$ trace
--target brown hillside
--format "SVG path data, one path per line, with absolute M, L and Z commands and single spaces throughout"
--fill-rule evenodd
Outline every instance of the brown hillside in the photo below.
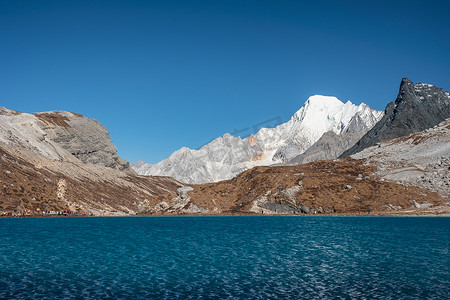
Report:
M 0 198 L 0 211 L 25 210 L 34 210 L 38 209 L 47 211 L 70 210 L 80 212 L 105 211 L 113 210 L 126 213 L 134 212 L 138 213 L 152 203 L 150 199 L 152 196 L 174 192 L 181 184 L 171 178 L 163 177 L 148 177 L 131 175 L 112 169 L 80 163 L 79 165 L 53 161 L 47 166 L 38 166 L 13 155 L 0 148 L 0 185 L 1 189 Z M 73 173 L 74 177 L 67 174 Z
M 309 213 L 354 213 L 359 211 L 366 212 L 384 212 L 399 209 L 409 209 L 413 204 L 412 199 L 419 203 L 427 202 L 436 205 L 444 204 L 444 200 L 436 193 L 415 187 L 402 185 L 391 182 L 381 181 L 373 175 L 376 167 L 370 166 L 365 166 L 361 160 L 344 159 L 340 160 L 315 162 L 302 165 L 275 167 L 257 167 L 244 172 L 233 179 L 210 184 L 190 185 L 195 189 L 189 193 L 192 202 L 201 207 L 206 208 L 209 212 L 234 213 L 247 213 L 251 212 L 260 213 L 290 213 L 304 210 L 305 206 L 309 209 Z M 167 201 L 176 195 L 169 195 L 154 197 L 158 201 Z M 254 206 L 258 199 L 263 199 L 263 206 Z

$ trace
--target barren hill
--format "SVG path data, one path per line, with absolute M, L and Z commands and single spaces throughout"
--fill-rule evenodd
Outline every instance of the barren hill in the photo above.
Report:
M 215 183 L 192 185 L 188 188 L 175 194 L 157 196 L 152 199 L 160 203 L 152 208 L 153 212 L 164 212 L 175 213 L 192 212 L 193 206 L 198 211 L 205 213 L 222 213 L 237 214 L 241 213 L 274 214 L 306 213 L 310 214 L 323 213 L 355 213 L 359 211 L 366 213 L 385 213 L 419 207 L 440 206 L 446 202 L 438 193 L 411 186 L 406 186 L 392 182 L 382 180 L 373 174 L 378 170 L 373 166 L 365 166 L 363 160 L 342 159 L 331 161 L 323 161 L 293 166 L 267 167 L 256 167 L 243 173 L 232 179 Z
M 148 177 L 138 176 L 128 167 L 128 163 L 117 156 L 117 150 L 109 138 L 107 130 L 95 120 L 77 114 L 66 112 L 54 112 L 35 114 L 20 113 L 3 108 L 0 113 L 0 185 L 2 189 L 0 195 L 0 212 L 19 210 L 42 211 L 54 211 L 67 210 L 84 213 L 101 214 L 105 212 L 117 214 L 135 214 L 148 209 L 149 201 L 152 196 L 174 192 L 181 184 L 172 178 L 164 177 Z

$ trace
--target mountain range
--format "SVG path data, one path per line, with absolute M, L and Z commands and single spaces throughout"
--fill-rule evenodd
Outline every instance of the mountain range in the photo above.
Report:
M 401 82 L 397 99 L 388 104 L 384 112 L 374 110 L 363 103 L 356 107 L 351 102 L 343 103 L 335 97 L 319 96 L 311 96 L 302 107 L 289 121 L 274 128 L 263 128 L 253 135 L 244 139 L 226 134 L 197 150 L 184 147 L 174 153 L 166 159 L 156 164 L 148 164 L 141 161 L 130 166 L 140 175 L 157 175 L 170 176 L 183 182 L 196 184 L 214 182 L 232 178 L 243 171 L 256 166 L 281 165 L 291 165 L 348 156 L 358 152 L 383 140 L 402 136 L 429 128 L 438 124 L 450 116 L 450 94 L 430 84 L 419 83 L 415 85 L 405 77 Z
M 274 128 L 262 128 L 255 134 L 243 139 L 238 137 L 227 134 L 214 140 L 208 144 L 197 150 L 184 147 L 174 153 L 166 159 L 156 164 L 148 164 L 141 162 L 130 165 L 139 175 L 149 175 L 170 176 L 178 180 L 188 183 L 206 183 L 229 179 L 246 170 L 256 166 L 263 166 L 275 164 L 286 163 L 294 159 L 309 148 L 326 133 L 345 136 L 351 145 L 355 142 L 379 121 L 383 117 L 383 112 L 374 110 L 363 103 L 357 106 L 348 101 L 344 103 L 334 97 L 316 95 L 309 98 L 301 109 L 297 111 L 289 121 Z M 347 147 L 337 154 L 336 157 L 349 148 Z
M 0 108 L 0 212 L 17 210 L 36 211 L 54 211 L 67 210 L 98 215 L 105 214 L 126 215 L 156 213 L 251 214 L 318 213 L 352 213 L 359 211 L 386 214 L 427 212 L 434 214 L 450 214 L 450 93 L 429 84 L 413 83 L 404 77 L 396 101 L 388 104 L 384 112 L 376 111 L 363 104 L 357 106 L 349 102 L 344 103 L 333 97 L 311 96 L 289 121 L 274 128 L 263 128 L 254 135 L 244 138 L 227 134 L 196 150 L 182 148 L 158 164 L 151 165 L 141 162 L 131 165 L 119 157 L 106 129 L 99 122 L 76 113 L 57 111 L 30 114 Z M 137 175 L 134 169 L 140 173 L 153 172 L 151 176 Z

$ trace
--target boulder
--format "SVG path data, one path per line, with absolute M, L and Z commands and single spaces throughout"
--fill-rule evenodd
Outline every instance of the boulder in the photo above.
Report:
M 184 186 L 177 189 L 177 195 L 183 200 L 187 199 L 189 197 L 188 192 L 193 190 L 193 188 L 189 186 Z

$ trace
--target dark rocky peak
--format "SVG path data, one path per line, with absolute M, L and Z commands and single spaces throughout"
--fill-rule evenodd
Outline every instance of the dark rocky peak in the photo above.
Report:
M 399 92 L 399 96 L 404 93 L 413 91 L 414 89 L 414 85 L 412 81 L 410 81 L 407 77 L 403 77 L 401 82 L 400 85 Z
M 429 102 L 435 102 L 439 104 L 443 104 L 448 103 L 450 98 L 450 94 L 442 89 L 431 84 L 423 83 L 417 83 L 414 85 L 412 81 L 407 78 L 403 78 L 400 86 L 399 93 L 395 102 L 396 105 L 400 105 L 406 101 Z
M 416 132 L 422 131 L 437 125 L 446 119 L 450 117 L 450 94 L 442 89 L 430 84 L 418 83 L 415 85 L 408 78 L 403 78 L 401 82 L 398 95 L 395 101 L 388 104 L 385 110 L 385 116 L 351 148 L 343 153 L 340 157 L 345 157 L 356 153 L 381 141 L 401 137 Z

